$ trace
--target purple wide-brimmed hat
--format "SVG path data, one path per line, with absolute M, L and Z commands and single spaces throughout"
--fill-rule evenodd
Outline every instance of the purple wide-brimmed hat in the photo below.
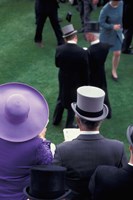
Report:
M 15 82 L 10 82 L 12 83 L 8 83 L 0 85 L 0 138 L 1 138 L 8 141 L 15 142 L 21 142 L 29 140 L 35 137 L 40 133 L 41 133 L 44 128 L 47 124 L 49 119 L 49 108 L 47 102 L 43 96 L 39 91 L 32 87 L 26 84 Z
M 71 105 L 74 112 L 80 117 L 87 120 L 92 121 L 98 121 L 102 120 L 106 118 L 108 114 L 108 107 L 104 104 L 105 92 L 101 89 L 97 87 L 89 86 L 82 86 L 77 89 L 77 102 L 73 102 Z

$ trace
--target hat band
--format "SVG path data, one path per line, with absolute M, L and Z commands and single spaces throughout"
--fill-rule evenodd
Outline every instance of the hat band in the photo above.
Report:
M 91 118 L 95 117 L 93 118 L 101 116 L 103 114 L 103 110 L 102 110 L 98 112 L 88 112 L 81 110 L 76 104 L 76 109 L 78 112 L 80 114 L 86 117 L 93 117 Z
M 74 32 L 74 30 L 69 32 L 65 34 L 64 35 L 66 36 Z

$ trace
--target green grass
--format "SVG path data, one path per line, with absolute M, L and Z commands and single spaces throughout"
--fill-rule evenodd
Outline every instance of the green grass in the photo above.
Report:
M 38 48 L 34 43 L 35 24 L 34 5 L 34 0 L 1 0 L 0 3 L 0 83 L 13 82 L 22 82 L 31 85 L 39 90 L 45 97 L 48 102 L 50 114 L 47 132 L 47 138 L 56 144 L 63 141 L 63 132 L 62 132 L 65 122 L 66 112 L 64 115 L 62 122 L 57 128 L 52 125 L 52 117 L 58 94 L 58 77 L 57 79 L 58 70 L 55 66 L 54 59 L 56 43 L 56 39 L 48 19 L 45 25 L 43 33 L 43 37 L 45 46 L 43 49 Z M 127 127 L 129 124 L 133 123 L 133 78 L 132 80 L 133 72 L 133 56 L 129 55 L 121 55 L 121 58 L 118 71 L 119 77 L 119 82 L 117 83 L 111 79 L 111 62 L 112 56 L 110 53 L 106 62 L 106 73 L 107 77 L 109 94 L 112 107 L 113 115 L 112 120 L 105 120 L 102 126 L 101 131 L 102 134 L 110 138 L 118 139 L 124 141 L 127 150 L 128 145 L 127 140 L 125 135 Z M 76 29 L 80 29 L 80 19 L 79 14 L 75 8 L 68 3 L 60 3 L 59 15 L 63 20 L 60 25 L 63 26 L 67 24 L 65 18 L 67 11 L 73 12 L 72 21 Z M 79 34 L 79 46 L 89 46 L 85 40 L 82 34 Z M 100 8 L 92 13 L 92 19 L 97 19 L 99 14 Z

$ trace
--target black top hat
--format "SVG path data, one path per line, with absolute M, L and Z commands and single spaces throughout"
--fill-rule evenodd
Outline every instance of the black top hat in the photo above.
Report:
M 70 194 L 71 192 L 71 190 L 67 190 L 66 192 L 65 185 L 65 178 L 66 168 L 64 167 L 53 165 L 39 165 L 31 168 L 30 185 L 29 187 L 25 187 L 24 190 L 25 195 L 29 198 L 33 200 L 59 200 L 64 198 Z
M 99 33 L 99 22 L 95 21 L 90 21 L 86 24 L 85 31 L 86 32 L 90 32 Z

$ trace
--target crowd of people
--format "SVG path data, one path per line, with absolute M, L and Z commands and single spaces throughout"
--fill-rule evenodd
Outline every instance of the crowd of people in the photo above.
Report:
M 101 88 L 93 86 L 80 86 L 77 90 L 77 100 L 71 103 L 72 110 L 74 111 L 77 124 L 79 128 L 79 136 L 71 141 L 65 141 L 55 146 L 55 151 L 52 153 L 51 144 L 53 142 L 46 139 L 46 129 L 49 119 L 49 107 L 47 102 L 43 95 L 36 89 L 23 83 L 14 83 L 11 82 L 0 85 L 1 104 L 0 102 L 1 110 L 0 121 L 1 125 L 0 148 L 1 152 L 0 157 L 0 180 L 1 184 L 0 189 L 0 198 L 4 200 L 14 199 L 17 200 L 27 200 L 27 198 L 31 200 L 49 200 L 57 200 L 61 199 L 70 200 L 76 200 L 107 199 L 109 193 L 111 197 L 119 196 L 122 192 L 130 197 L 131 193 L 133 162 L 133 127 L 131 124 L 127 130 L 127 136 L 130 146 L 130 157 L 129 164 L 127 157 L 124 144 L 123 142 L 115 139 L 108 139 L 101 134 L 101 127 L 108 115 L 109 110 L 106 104 L 104 104 L 105 92 Z
M 102 123 L 106 123 L 105 119 L 110 119 L 112 116 L 112 111 L 109 99 L 105 68 L 105 61 L 110 51 L 113 51 L 112 66 L 112 77 L 116 82 L 118 79 L 117 70 L 120 58 L 121 52 L 125 53 L 132 54 L 131 43 L 133 30 L 131 24 L 125 25 L 123 32 L 122 25 L 124 19 L 122 13 L 129 9 L 128 1 L 113 0 L 105 3 L 101 10 L 98 21 L 87 20 L 83 22 L 83 30 L 86 40 L 90 45 L 85 49 L 78 45 L 78 31 L 74 29 L 73 24 L 69 24 L 61 28 L 58 19 L 58 4 L 57 0 L 52 8 L 53 2 L 49 0 L 44 3 L 44 1 L 36 0 L 35 4 L 36 22 L 35 43 L 42 48 L 43 44 L 42 34 L 45 21 L 48 16 L 51 23 L 57 39 L 57 44 L 55 56 L 55 64 L 58 69 L 58 77 L 59 91 L 55 108 L 53 115 L 53 125 L 59 125 L 63 115 L 64 109 L 67 109 L 66 128 L 75 128 L 79 131 L 79 135 L 71 141 L 64 141 L 60 144 L 54 145 L 53 141 L 47 140 L 47 127 L 49 120 L 49 106 L 47 101 L 43 95 L 35 88 L 29 85 L 19 82 L 11 82 L 0 85 L 0 105 L 1 109 L 0 118 L 0 192 L 0 199 L 5 200 L 90 200 L 118 199 L 121 196 L 131 197 L 133 178 L 133 124 L 127 127 L 126 135 L 129 145 L 130 157 L 126 154 L 124 142 L 117 139 L 110 139 L 104 136 L 101 132 Z M 97 0 L 93 0 L 91 5 L 99 3 Z

